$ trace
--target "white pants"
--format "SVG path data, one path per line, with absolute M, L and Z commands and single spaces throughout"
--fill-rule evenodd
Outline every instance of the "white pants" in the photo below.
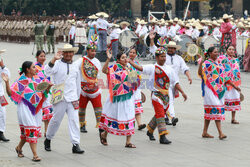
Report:
M 5 132 L 6 117 L 6 110 L 4 106 L 3 108 L 0 104 L 0 130 L 1 132 Z
M 175 117 L 174 101 L 175 95 L 175 88 L 170 88 L 169 91 L 169 106 L 168 111 L 169 113 L 172 118 Z
M 75 110 L 71 102 L 61 101 L 54 105 L 53 106 L 53 111 L 54 113 L 52 119 L 50 120 L 46 134 L 46 138 L 50 140 L 54 137 L 58 129 L 63 118 L 65 113 L 67 113 L 68 117 L 68 126 L 71 142 L 73 144 L 80 144 L 80 132 L 79 121 L 78 110 Z

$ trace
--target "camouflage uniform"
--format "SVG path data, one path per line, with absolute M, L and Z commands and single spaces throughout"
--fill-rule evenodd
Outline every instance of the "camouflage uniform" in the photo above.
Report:
M 41 23 L 37 23 L 35 26 L 34 30 L 35 36 L 35 43 L 37 47 L 37 50 L 43 50 L 44 36 L 44 25 Z
M 52 24 L 50 24 L 46 26 L 46 30 L 44 31 L 46 31 L 47 43 L 48 49 L 48 53 L 50 53 L 51 47 L 49 46 L 52 46 L 52 53 L 56 52 L 55 51 L 54 35 L 55 31 L 55 26 Z

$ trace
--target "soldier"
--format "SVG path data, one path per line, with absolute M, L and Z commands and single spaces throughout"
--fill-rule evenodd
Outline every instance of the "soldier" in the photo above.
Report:
M 51 20 L 49 20 L 48 25 L 47 25 L 45 30 L 46 34 L 47 38 L 46 36 L 47 39 L 48 53 L 50 53 L 51 47 L 49 46 L 52 46 L 52 53 L 55 53 L 54 37 L 55 27 L 56 26 L 52 24 Z
M 40 22 L 42 21 L 38 20 L 36 25 L 35 26 L 33 30 L 35 34 L 35 43 L 37 47 L 37 50 L 43 50 L 44 36 L 44 25 Z

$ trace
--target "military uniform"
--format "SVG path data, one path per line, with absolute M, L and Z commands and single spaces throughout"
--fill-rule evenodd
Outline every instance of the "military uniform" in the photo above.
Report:
M 35 37 L 35 43 L 38 51 L 39 50 L 43 50 L 44 36 L 44 25 L 42 23 L 38 23 L 38 25 L 37 23 L 34 29 Z
M 50 24 L 46 26 L 46 31 L 45 29 L 46 33 L 47 43 L 48 49 L 48 53 L 50 53 L 51 49 L 51 45 L 52 47 L 52 53 L 56 52 L 55 51 L 54 39 L 55 27 L 53 24 Z

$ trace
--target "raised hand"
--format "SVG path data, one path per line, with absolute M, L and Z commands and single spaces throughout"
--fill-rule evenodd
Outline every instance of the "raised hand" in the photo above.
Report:
M 55 54 L 54 59 L 57 60 L 58 60 L 62 58 L 63 57 L 62 53 L 64 52 L 60 51 L 59 51 Z
M 107 54 L 107 58 L 110 59 L 112 58 L 112 51 L 109 49 L 107 49 L 106 54 Z

